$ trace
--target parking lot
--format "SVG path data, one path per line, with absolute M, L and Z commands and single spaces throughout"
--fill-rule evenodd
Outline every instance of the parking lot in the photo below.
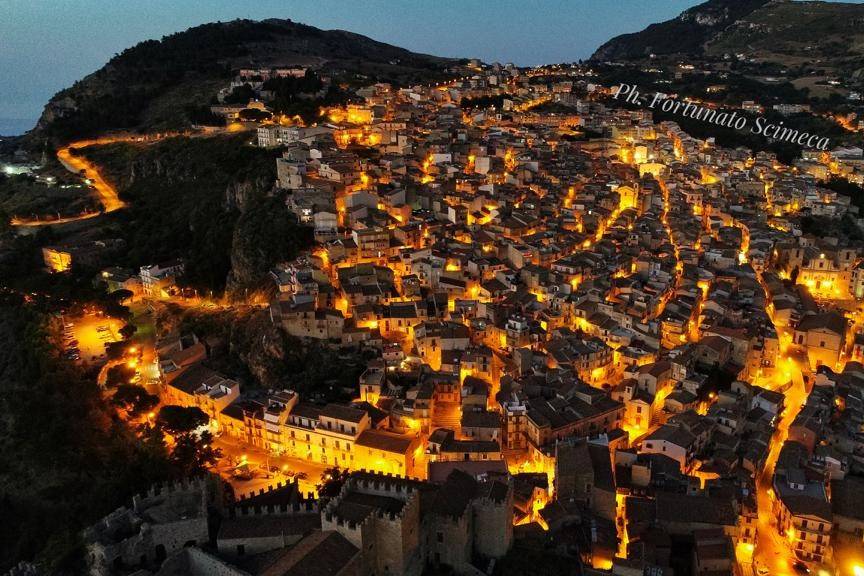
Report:
M 62 334 L 64 356 L 69 359 L 89 363 L 96 363 L 105 359 L 105 344 L 118 341 L 122 338 L 119 331 L 122 326 L 122 321 L 100 315 L 96 313 L 92 313 L 75 317 L 64 316 Z

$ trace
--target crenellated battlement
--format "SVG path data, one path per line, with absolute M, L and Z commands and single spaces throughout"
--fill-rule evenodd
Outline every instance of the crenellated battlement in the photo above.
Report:
M 319 512 L 318 502 L 312 493 L 308 493 L 305 497 L 299 490 L 299 482 L 295 479 L 270 485 L 264 488 L 244 494 L 237 495 L 232 508 L 236 516 L 243 517 L 266 516 L 285 516 L 295 514 L 307 514 Z M 258 501 L 261 497 L 268 495 L 276 495 L 280 492 L 284 492 L 286 496 L 286 502 L 267 502 L 263 503 Z M 294 500 L 291 496 L 299 496 L 299 500 Z
M 140 511 L 153 501 L 157 499 L 169 498 L 173 496 L 178 496 L 201 495 L 202 500 L 206 500 L 208 492 L 208 477 L 204 476 L 189 478 L 171 482 L 157 483 L 151 486 L 145 494 L 137 494 L 132 497 L 132 509 L 136 511 Z
M 342 486 L 339 494 L 328 502 L 323 511 L 326 522 L 333 523 L 342 528 L 357 530 L 374 519 L 384 520 L 392 522 L 400 522 L 405 518 L 407 513 L 413 513 L 415 508 L 419 508 L 419 498 L 418 491 L 423 482 L 415 479 L 408 479 L 394 475 L 364 470 L 360 470 L 351 475 Z M 405 504 L 400 511 L 377 509 L 362 521 L 358 523 L 341 518 L 337 511 L 342 501 L 352 493 L 358 493 L 397 499 Z
M 290 504 L 264 505 L 239 506 L 235 507 L 235 512 L 238 517 L 273 516 L 285 516 L 297 514 L 304 514 L 319 513 L 318 501 L 304 500 L 299 503 Z
M 385 473 L 363 469 L 361 469 L 350 476 L 349 481 L 354 481 L 353 485 L 363 491 L 370 491 L 382 495 L 399 495 L 404 496 L 415 491 L 423 482 L 416 478 L 412 478 L 395 475 L 391 473 Z

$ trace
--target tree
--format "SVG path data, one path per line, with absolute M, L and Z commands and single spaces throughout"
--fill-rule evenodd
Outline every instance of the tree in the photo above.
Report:
M 799 266 L 795 266 L 791 272 L 790 275 L 790 280 L 793 284 L 797 283 L 797 279 L 800 273 L 800 269 Z
M 267 120 L 272 117 L 272 113 L 254 108 L 247 108 L 239 111 L 239 116 L 240 120 L 257 122 Z
M 204 432 L 199 437 L 190 433 L 181 434 L 176 438 L 171 457 L 172 462 L 186 477 L 199 475 L 206 471 L 208 467 L 216 463 L 222 456 L 221 450 L 212 446 L 213 439 L 210 432 Z
M 251 86 L 247 83 L 235 87 L 232 91 L 224 100 L 226 104 L 246 104 L 255 97 L 255 93 Z
M 125 289 L 118 289 L 108 294 L 107 297 L 117 303 L 121 303 L 134 296 L 134 294 L 132 291 Z
M 112 399 L 112 404 L 126 410 L 130 415 L 135 416 L 148 412 L 157 406 L 159 402 L 158 397 L 150 394 L 141 386 L 126 384 L 122 384 L 118 386 Z
M 133 336 L 137 330 L 137 326 L 131 323 L 127 323 L 118 331 L 124 339 L 127 340 Z
M 108 369 L 106 376 L 106 385 L 109 387 L 118 387 L 129 384 L 136 374 L 135 368 L 131 367 L 125 362 L 123 362 Z
M 350 475 L 349 470 L 335 466 L 326 469 L 322 474 L 320 483 L 318 484 L 317 489 L 320 498 L 332 498 L 338 495 L 343 485 L 347 480 Z
M 5 572 L 21 561 L 36 561 L 45 574 L 80 574 L 86 572 L 80 536 L 81 531 L 153 484 L 181 477 L 173 469 L 164 445 L 159 442 L 142 442 L 116 414 L 93 379 L 74 363 L 65 362 L 56 354 L 48 332 L 48 316 L 16 294 L 0 294 L 0 410 L 3 414 L 3 440 L 0 444 L 0 483 L 3 487 L 0 506 L 0 572 Z
M 123 341 L 111 342 L 105 344 L 106 355 L 108 359 L 114 359 L 114 360 L 122 358 L 126 352 L 127 343 L 124 339 Z
M 189 434 L 198 428 L 205 425 L 209 422 L 209 418 L 200 408 L 194 407 L 186 407 L 175 405 L 165 405 L 160 411 L 156 419 L 156 425 L 163 430 L 173 436 L 178 436 L 184 434 Z

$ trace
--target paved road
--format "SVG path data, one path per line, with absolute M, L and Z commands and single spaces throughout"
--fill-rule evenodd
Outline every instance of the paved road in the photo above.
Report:
M 761 475 L 757 479 L 758 534 L 754 556 L 754 563 L 757 568 L 765 567 L 772 576 L 782 576 L 794 573 L 795 556 L 785 537 L 778 532 L 772 511 L 772 482 L 775 466 L 782 446 L 787 438 L 789 427 L 799 413 L 808 396 L 808 392 L 804 380 L 805 375 L 810 376 L 807 355 L 788 346 L 791 339 L 782 326 L 775 326 L 781 342 L 782 357 L 779 361 L 776 375 L 769 379 L 757 379 L 757 384 L 776 390 L 781 389 L 785 395 L 784 409 L 772 439 L 767 460 Z
M 276 473 L 268 472 L 268 468 L 276 467 L 288 473 L 296 474 L 301 473 L 305 474 L 306 478 L 300 480 L 300 489 L 305 493 L 315 492 L 322 475 L 328 466 L 324 464 L 285 456 L 273 456 L 263 450 L 249 446 L 223 434 L 214 441 L 214 446 L 222 450 L 223 458 L 213 469 L 227 479 L 237 494 L 247 494 L 280 482 L 286 482 L 291 476 L 281 472 Z M 230 476 L 237 463 L 245 460 L 248 464 L 249 471 L 253 471 L 254 478 L 250 480 L 240 480 Z
M 90 212 L 75 216 L 49 220 L 13 218 L 11 222 L 13 226 L 25 228 L 59 224 L 83 220 L 95 217 L 103 213 L 111 212 L 124 207 L 125 203 L 120 199 L 115 188 L 105 181 L 95 165 L 87 161 L 84 157 L 72 155 L 71 149 L 122 141 L 132 141 L 136 136 L 76 141 L 57 151 L 57 158 L 66 169 L 75 174 L 83 173 L 86 178 L 90 180 L 102 206 L 102 210 L 98 212 Z
M 199 137 L 206 137 L 228 131 L 226 128 L 198 133 L 177 133 L 173 132 L 145 135 L 116 135 L 73 142 L 58 150 L 57 158 L 66 169 L 75 174 L 79 174 L 83 172 L 85 177 L 90 180 L 102 206 L 101 210 L 97 212 L 89 212 L 74 216 L 65 217 L 57 219 L 27 219 L 15 218 L 11 219 L 11 225 L 20 228 L 30 228 L 74 222 L 88 219 L 123 208 L 127 205 L 121 200 L 115 188 L 105 181 L 97 167 L 82 156 L 76 156 L 71 153 L 72 149 L 95 145 L 103 145 L 118 142 L 143 142 L 150 143 L 176 136 Z

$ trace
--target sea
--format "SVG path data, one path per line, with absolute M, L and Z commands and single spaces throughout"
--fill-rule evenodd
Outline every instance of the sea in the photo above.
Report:
M 16 136 L 21 135 L 33 128 L 35 126 L 37 119 L 0 118 L 0 136 Z

